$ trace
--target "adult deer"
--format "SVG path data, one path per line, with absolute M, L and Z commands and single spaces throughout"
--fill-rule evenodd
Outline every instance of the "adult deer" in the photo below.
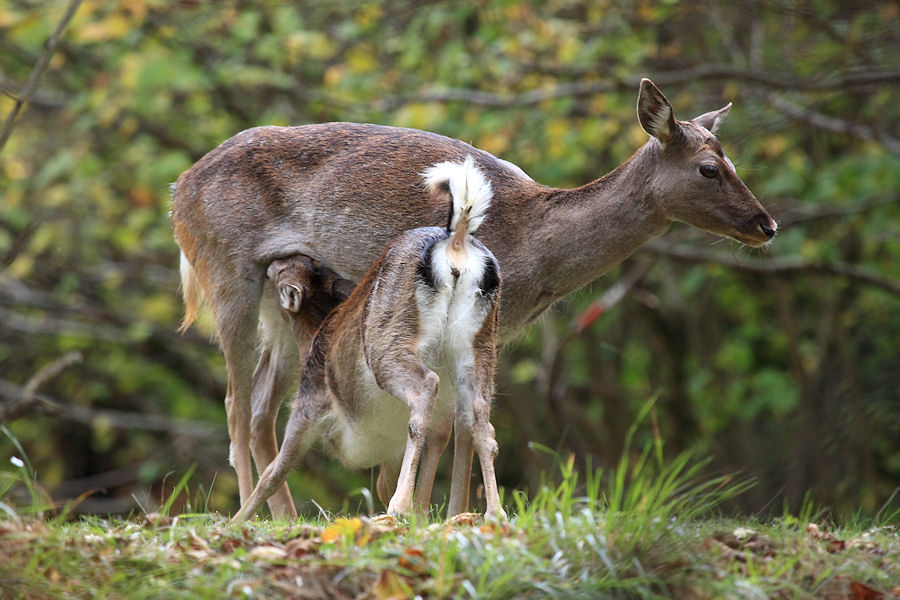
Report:
M 393 239 L 346 301 L 328 315 L 313 337 L 304 360 L 300 383 L 279 453 L 260 476 L 260 481 L 234 520 L 252 515 L 278 488 L 315 439 L 325 438 L 331 451 L 350 467 L 390 465 L 381 471 L 397 473 L 387 511 L 398 516 L 409 512 L 414 494 L 430 496 L 431 480 L 416 485 L 416 475 L 432 422 L 453 422 L 456 433 L 450 513 L 462 512 L 467 504 L 472 450 L 479 455 L 487 504 L 486 518 L 504 518 L 492 463 L 498 449 L 489 417 L 496 353 L 497 316 L 500 291 L 499 267 L 491 252 L 472 236 L 490 204 L 491 187 L 469 156 L 463 163 L 444 162 L 429 168 L 424 180 L 431 193 L 454 208 L 448 227 L 424 227 L 406 231 Z M 274 261 L 269 270 L 282 300 L 281 305 L 302 346 L 308 339 L 305 334 L 305 305 L 295 297 L 316 294 L 307 285 L 293 286 L 292 281 L 311 281 L 309 259 L 302 255 Z
M 460 161 L 470 154 L 493 188 L 491 217 L 479 231 L 479 238 L 495 255 L 505 275 L 500 311 L 500 342 L 507 341 L 554 302 L 594 280 L 664 231 L 677 220 L 758 247 L 774 237 L 777 226 L 736 173 L 714 134 L 732 105 L 685 122 L 676 120 L 670 102 L 649 79 L 643 79 L 636 104 L 639 123 L 652 138 L 626 162 L 599 179 L 575 189 L 556 189 L 534 182 L 520 168 L 457 140 L 415 130 L 362 124 L 334 123 L 285 128 L 263 127 L 243 131 L 210 152 L 177 180 L 173 195 L 174 234 L 182 252 L 181 269 L 186 311 L 183 327 L 193 322 L 203 292 L 212 309 L 228 370 L 227 407 L 232 463 L 237 472 L 242 505 L 253 488 L 251 449 L 258 468 L 262 471 L 276 455 L 275 416 L 295 373 L 297 358 L 294 340 L 271 302 L 263 302 L 267 266 L 274 260 L 298 254 L 310 256 L 348 280 L 358 281 L 391 238 L 407 229 L 447 223 L 450 207 L 427 192 L 420 175 L 430 166 L 445 161 Z M 274 514 L 294 514 L 294 507 L 285 485 L 269 501 Z M 420 471 L 420 481 L 434 475 Z M 256 372 L 252 366 L 261 347 Z

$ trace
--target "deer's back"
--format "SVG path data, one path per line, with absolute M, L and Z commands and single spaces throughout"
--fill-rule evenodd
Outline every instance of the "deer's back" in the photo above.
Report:
M 461 161 L 471 153 L 494 187 L 494 207 L 479 236 L 500 257 L 509 244 L 511 227 L 504 227 L 504 221 L 516 219 L 516 207 L 544 190 L 516 167 L 463 142 L 431 133 L 410 129 L 351 123 L 329 123 L 296 127 L 260 127 L 241 132 L 207 154 L 179 178 L 174 191 L 173 214 L 176 238 L 192 263 L 197 253 L 219 251 L 264 265 L 277 258 L 302 253 L 316 258 L 347 278 L 358 280 L 388 241 L 403 230 L 430 225 L 446 226 L 451 208 L 426 193 L 421 172 L 440 161 Z

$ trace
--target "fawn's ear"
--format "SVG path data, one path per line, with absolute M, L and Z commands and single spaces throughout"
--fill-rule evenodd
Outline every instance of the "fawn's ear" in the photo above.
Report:
M 675 134 L 678 126 L 670 103 L 650 79 L 644 78 L 641 82 L 637 105 L 637 115 L 642 128 L 649 134 L 665 145 Z
M 702 126 L 707 129 L 714 135 L 728 114 L 733 103 L 729 103 L 728 105 L 718 110 L 705 113 L 691 120 L 695 123 Z

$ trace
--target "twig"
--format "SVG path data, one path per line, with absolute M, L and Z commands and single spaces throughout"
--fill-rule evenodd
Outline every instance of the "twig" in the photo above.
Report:
M 14 238 L 8 249 L 0 260 L 0 270 L 4 269 L 13 263 L 32 238 L 38 229 L 39 224 L 39 220 L 35 219 L 28 222 L 22 230 L 18 232 L 14 232 Z
M 35 65 L 22 91 L 21 95 L 17 97 L 14 105 L 4 124 L 3 128 L 0 132 L 0 151 L 1 153 L 12 131 L 14 123 L 19 113 L 34 93 L 40 79 L 47 67 L 57 47 L 66 27 L 74 16 L 82 0 L 70 0 L 67 10 L 58 24 L 56 29 L 47 42 L 44 51 Z
M 37 392 L 41 385 L 57 375 L 64 369 L 73 364 L 82 360 L 81 352 L 73 351 L 45 366 L 29 379 L 24 386 L 16 393 L 6 394 L 6 402 L 0 406 L 0 423 L 13 420 L 31 411 L 39 402 Z
M 567 344 L 572 337 L 579 334 L 592 324 L 603 314 L 622 300 L 648 270 L 652 265 L 654 261 L 648 261 L 643 264 L 639 264 L 629 271 L 595 300 L 573 320 L 571 332 L 564 340 L 561 346 Z
M 26 403 L 31 402 L 37 391 L 42 385 L 68 367 L 83 360 L 82 354 L 77 351 L 72 351 L 53 362 L 40 369 L 36 374 L 31 377 L 23 388 L 22 394 L 22 398 Z
M 900 196 L 886 190 L 885 192 L 877 193 L 863 200 L 857 200 L 858 205 L 845 207 L 839 206 L 832 206 L 811 210 L 796 210 L 780 215 L 778 220 L 779 228 L 807 223 L 819 220 L 838 218 L 844 218 L 851 215 L 857 215 L 866 213 L 882 207 L 900 203 Z

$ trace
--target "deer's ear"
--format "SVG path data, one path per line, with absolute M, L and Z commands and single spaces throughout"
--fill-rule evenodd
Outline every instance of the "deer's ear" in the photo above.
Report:
M 661 91 L 649 79 L 645 78 L 641 80 L 637 108 L 637 115 L 642 128 L 649 134 L 664 144 L 670 140 L 676 133 L 677 125 L 671 105 Z
M 712 111 L 701 115 L 691 120 L 695 123 L 702 126 L 707 129 L 712 133 L 716 133 L 719 127 L 729 113 L 732 103 L 731 103 L 716 111 Z

